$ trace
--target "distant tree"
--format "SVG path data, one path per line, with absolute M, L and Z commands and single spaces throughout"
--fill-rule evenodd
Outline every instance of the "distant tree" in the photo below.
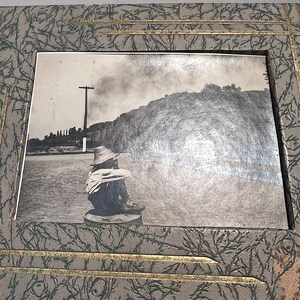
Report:
M 27 143 L 27 151 L 31 152 L 35 151 L 38 146 L 41 145 L 41 141 L 37 138 L 31 138 L 33 139 L 29 139 Z
M 269 73 L 265 72 L 261 75 L 263 75 L 265 80 L 268 85 L 269 83 L 269 79 L 268 74 Z
M 240 87 L 236 87 L 235 84 L 230 84 L 232 85 L 227 85 L 223 87 L 223 90 L 226 91 L 240 92 L 241 90 L 241 88 Z
M 264 80 L 265 80 L 267 85 L 269 85 L 269 78 L 267 68 L 267 64 L 265 60 L 263 63 L 265 67 L 265 71 L 266 70 L 262 75 L 264 76 Z
M 223 89 L 219 86 L 215 84 L 206 84 L 203 89 L 204 90 L 210 90 L 218 92 L 221 92 L 222 90 Z
M 61 138 L 62 134 L 62 130 L 60 130 L 60 135 L 59 135 Z
M 74 127 L 70 128 L 69 131 L 69 135 L 71 135 L 77 132 L 76 129 L 75 125 Z

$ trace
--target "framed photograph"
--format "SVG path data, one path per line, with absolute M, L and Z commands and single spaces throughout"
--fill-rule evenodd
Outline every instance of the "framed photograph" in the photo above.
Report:
M 201 53 L 141 53 L 137 52 L 117 54 L 107 53 L 69 53 L 37 53 L 37 60 L 24 169 L 19 197 L 18 219 L 28 221 L 83 223 L 84 219 L 98 223 L 134 223 L 138 221 L 144 225 L 267 228 L 288 229 L 287 215 L 275 122 L 269 85 L 266 56 Z
M 16 8 L 0 8 L 1 169 L 0 250 L 1 291 L 4 298 L 67 299 L 271 299 L 279 298 L 297 299 L 299 292 L 300 235 L 299 220 L 299 186 L 300 178 L 299 155 L 300 126 L 299 121 L 299 7 L 295 4 L 168 4 L 162 5 L 55 6 Z

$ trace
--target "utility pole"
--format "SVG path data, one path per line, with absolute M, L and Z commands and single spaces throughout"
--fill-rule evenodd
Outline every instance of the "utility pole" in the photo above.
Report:
M 88 94 L 88 90 L 90 89 L 94 89 L 94 87 L 91 87 L 86 86 L 82 87 L 78 87 L 81 89 L 85 89 L 85 107 L 84 120 L 83 131 L 84 129 L 83 146 L 83 152 L 86 152 L 86 138 L 87 122 L 87 113 L 88 107 L 87 109 Z
M 84 122 L 83 130 L 86 130 L 87 128 L 87 108 L 88 94 L 88 90 L 90 89 L 94 89 L 94 87 L 90 87 L 87 86 L 83 87 L 78 87 L 81 89 L 85 89 L 85 107 Z

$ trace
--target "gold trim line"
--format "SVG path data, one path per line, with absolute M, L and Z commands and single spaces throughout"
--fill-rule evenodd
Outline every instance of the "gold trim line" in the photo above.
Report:
M 3 134 L 5 123 L 8 108 L 9 96 L 9 92 L 6 90 L 4 94 L 4 98 L 3 99 L 1 115 L 0 128 L 0 147 L 2 144 Z
M 288 36 L 289 34 L 288 32 L 282 31 L 212 31 L 214 30 L 210 31 L 203 30 L 205 31 L 197 30 L 114 30 L 110 31 L 99 31 L 100 34 L 107 35 L 279 35 Z
M 111 279 L 133 279 L 156 280 L 161 280 L 184 281 L 193 281 L 213 283 L 238 284 L 248 285 L 250 284 L 261 285 L 265 283 L 260 280 L 253 277 L 222 276 L 200 275 L 176 274 L 148 273 L 122 272 L 99 271 L 83 270 L 52 269 L 38 268 L 7 267 L 0 267 L 0 272 L 6 272 L 20 274 L 37 274 L 55 276 L 60 276 L 58 275 L 67 276 L 92 277 L 97 277 Z
M 190 263 L 199 263 L 214 264 L 219 263 L 211 258 L 205 257 L 182 256 L 164 255 L 156 255 L 134 254 L 128 254 L 106 253 L 97 253 L 75 252 L 71 252 L 49 251 L 42 251 L 20 250 L 8 250 L 4 249 L 0 251 L 0 255 L 30 256 L 47 257 L 63 258 L 68 257 L 68 258 L 95 259 L 100 259 L 123 260 L 131 260 L 154 261 L 167 262 Z
M 115 19 L 109 20 L 101 20 L 97 19 L 91 20 L 86 20 L 79 18 L 75 18 L 77 19 L 72 19 L 67 21 L 66 23 L 77 25 L 152 25 L 180 25 L 184 24 L 189 25 L 215 24 L 222 25 L 236 25 L 240 24 L 259 25 L 285 25 L 285 21 L 274 21 L 252 20 L 229 20 L 221 19 L 209 20 L 205 19 L 201 20 L 181 19 L 163 20 L 159 20 L 155 19 L 151 20 L 119 20 Z

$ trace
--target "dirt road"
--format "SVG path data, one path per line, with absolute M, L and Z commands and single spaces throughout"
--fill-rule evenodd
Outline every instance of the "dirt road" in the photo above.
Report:
M 153 163 L 138 163 L 133 161 L 129 154 L 122 154 L 118 157 L 120 168 L 124 168 L 130 171 L 132 176 L 126 180 L 127 188 L 132 200 L 146 206 L 143 215 L 144 224 L 153 225 L 184 226 L 191 226 L 252 227 L 256 228 L 267 227 L 287 228 L 286 213 L 284 201 L 282 197 L 282 186 L 228 175 L 215 174 Z M 34 221 L 78 223 L 82 223 L 84 214 L 92 207 L 88 200 L 85 190 L 85 181 L 93 158 L 93 154 L 76 154 L 72 155 L 31 156 L 26 158 L 19 208 L 18 219 L 26 221 Z

